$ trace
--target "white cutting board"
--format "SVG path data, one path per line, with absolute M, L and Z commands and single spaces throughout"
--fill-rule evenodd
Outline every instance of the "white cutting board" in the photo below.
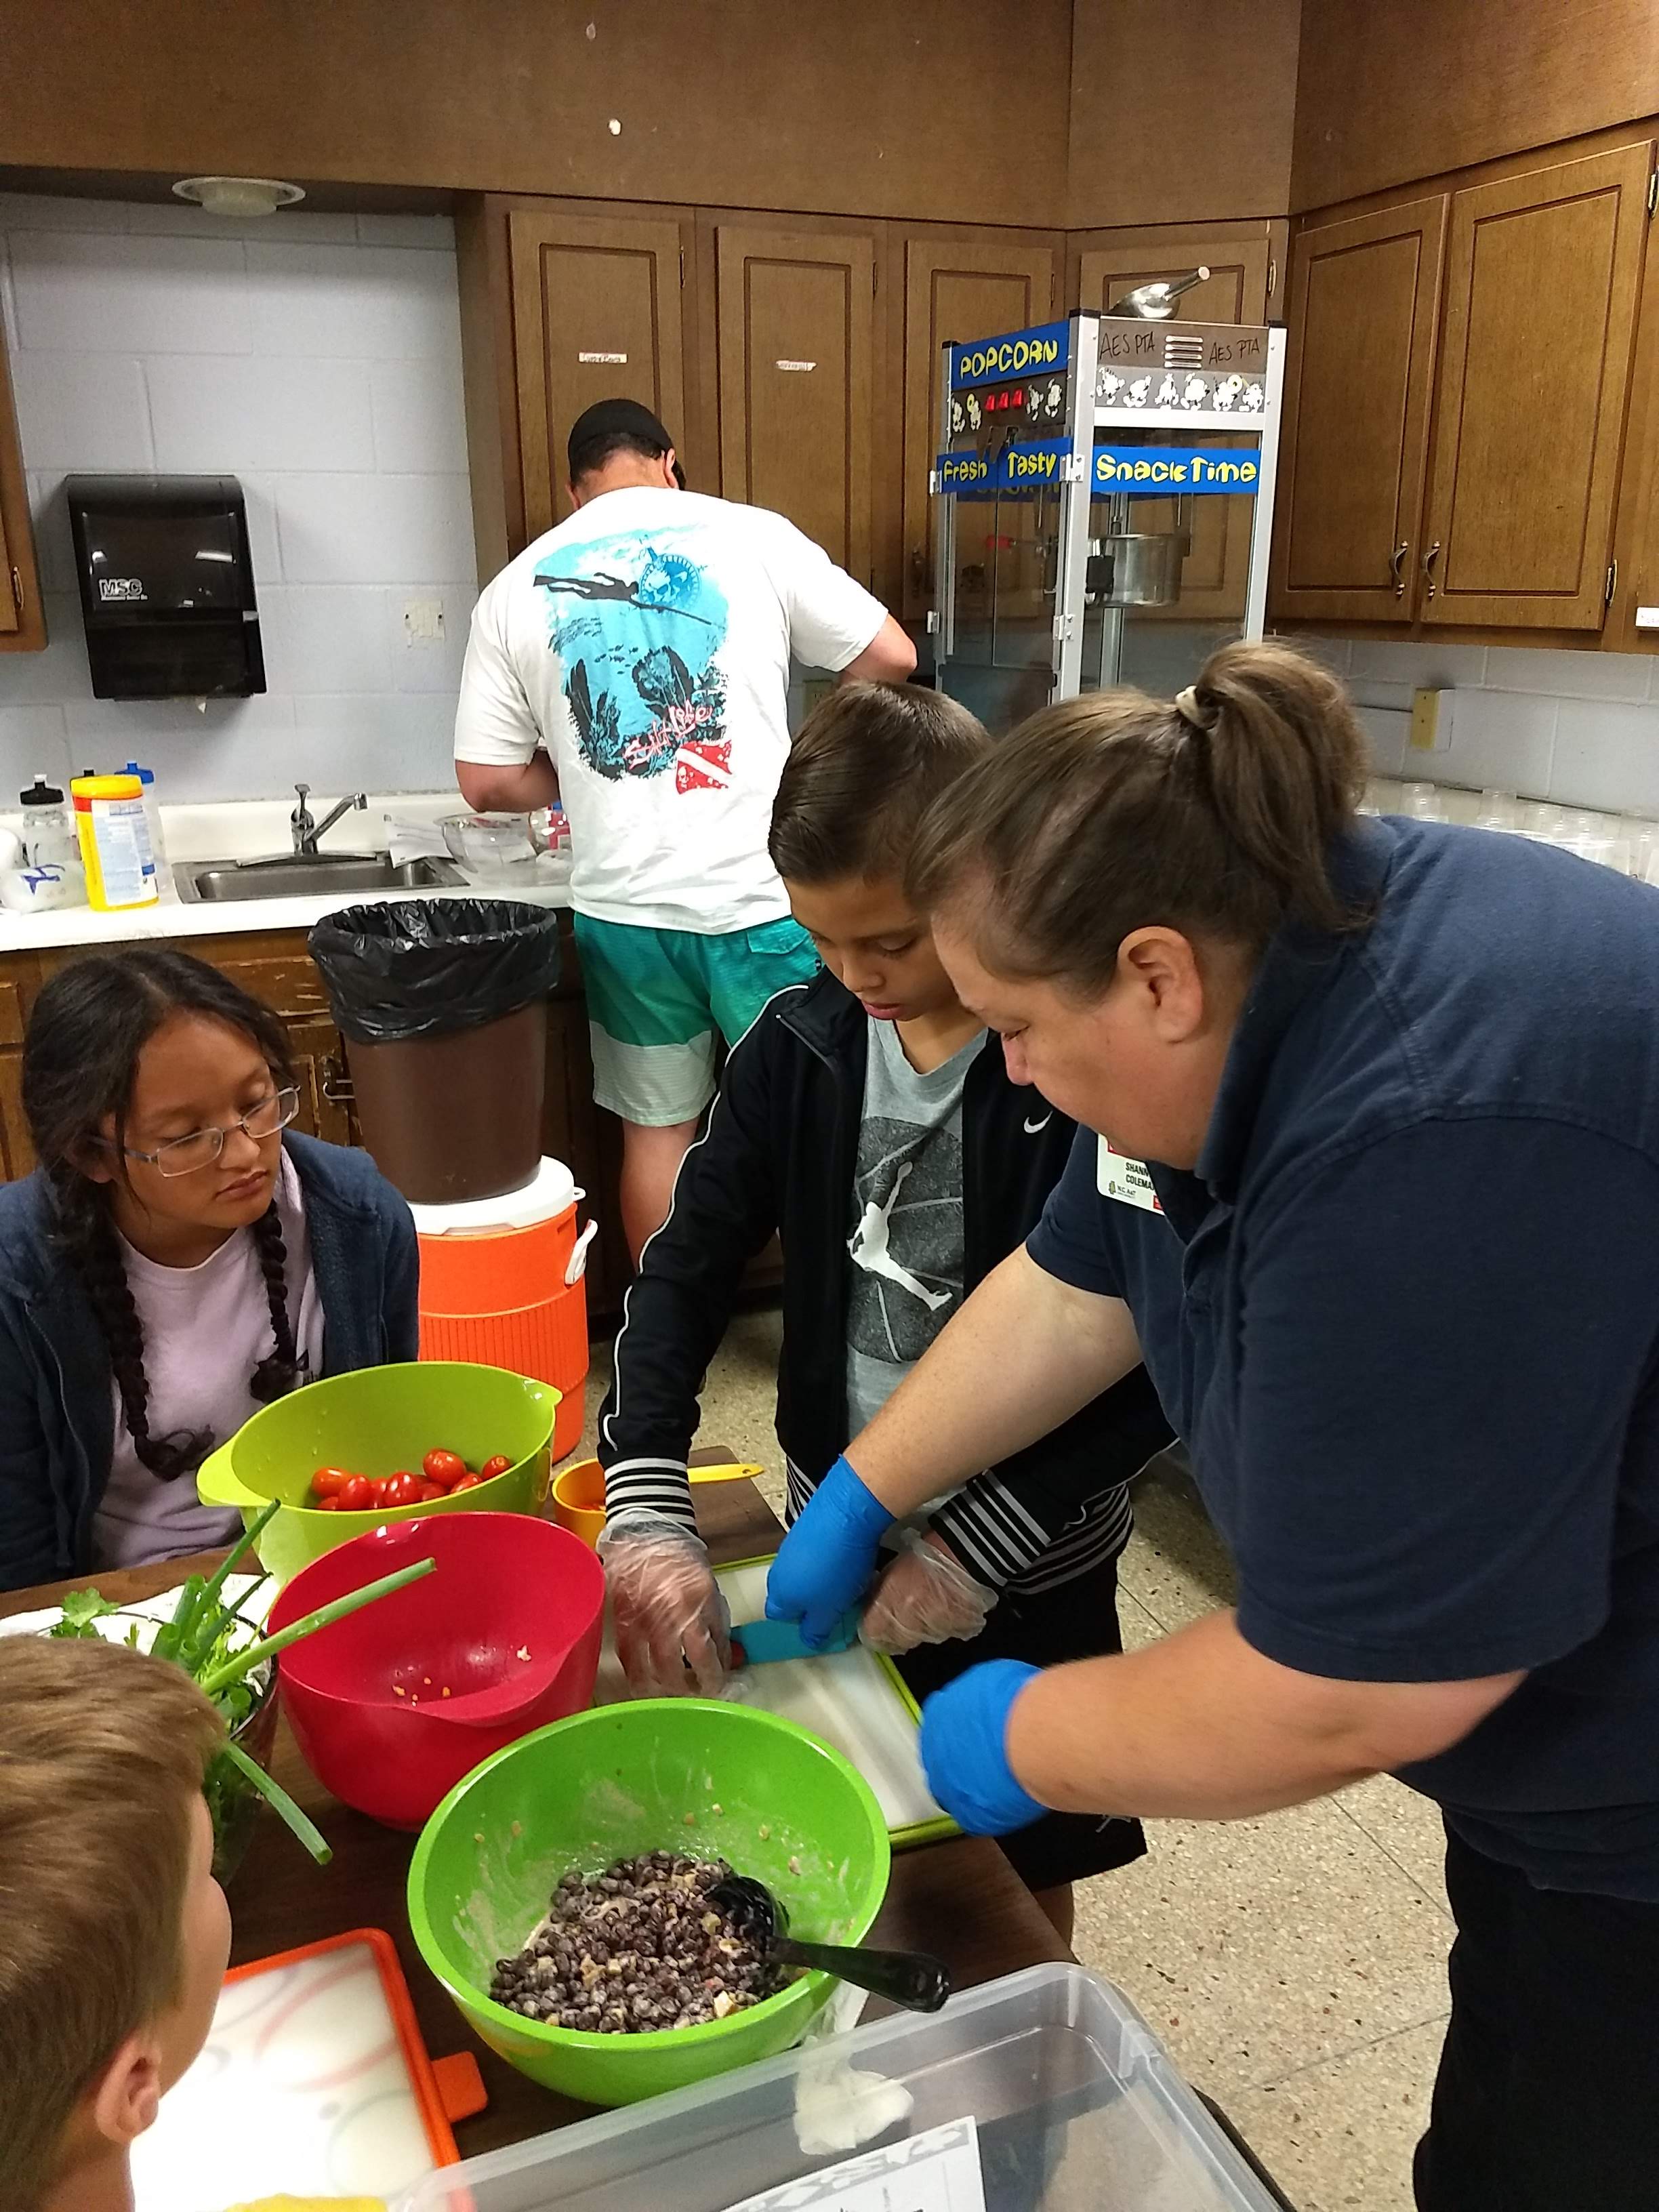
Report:
M 746 1668 L 731 1678 L 723 1696 L 729 1702 L 749 1704 L 795 1722 L 823 1739 L 853 1761 L 872 1789 L 896 1841 L 921 1840 L 903 1832 L 947 1821 L 926 1785 L 919 1755 L 917 1723 L 883 1662 L 860 1644 L 843 1652 Z M 716 1571 L 734 1623 L 755 1620 L 763 1613 L 769 1560 Z M 627 1686 L 607 1629 L 594 1700 L 601 1705 L 622 1702 L 627 1698 Z
M 157 2122 L 132 2148 L 136 2212 L 221 2212 L 225 2205 L 273 2194 L 390 2197 L 434 2171 L 434 2154 L 372 1946 L 359 1941 L 226 1982 L 207 2044 L 194 2064 L 162 2103 Z
M 161 1626 L 171 1620 L 177 1607 L 179 1592 L 175 1587 L 150 1598 L 130 1601 L 117 1613 L 103 1616 L 94 1624 L 100 1635 L 108 1641 L 126 1644 L 135 1622 L 141 1624 L 137 1639 L 137 1649 L 148 1650 Z M 267 1585 L 258 1589 L 258 1577 L 231 1576 L 222 1586 L 222 1595 L 224 1603 L 240 1607 L 250 1626 L 246 1633 L 232 1638 L 233 1649 L 252 1639 L 275 1601 L 275 1591 Z M 8 1617 L 0 1622 L 0 1634 L 45 1632 L 61 1619 L 61 1607 L 54 1607 Z

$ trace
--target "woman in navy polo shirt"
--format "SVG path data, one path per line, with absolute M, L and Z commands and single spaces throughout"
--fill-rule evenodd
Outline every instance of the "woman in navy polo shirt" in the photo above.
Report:
M 988 1277 L 799 1517 L 770 1578 L 769 1611 L 819 1629 L 862 1588 L 887 1521 L 1041 1435 L 1145 1358 L 1237 1565 L 1238 1603 L 1139 1651 L 1042 1672 L 1004 1660 L 972 1669 L 926 1706 L 922 1749 L 934 1791 L 967 1828 L 1008 1832 L 1044 1809 L 1224 1820 L 1264 1814 L 1389 1769 L 1443 1807 L 1456 1940 L 1451 2020 L 1415 2184 L 1422 2212 L 1651 2212 L 1659 2203 L 1659 897 L 1645 887 L 1517 837 L 1358 816 L 1364 744 L 1338 684 L 1285 647 L 1231 645 L 1172 706 L 1115 693 L 1045 710 L 957 784 L 923 825 L 912 881 L 962 998 L 1003 1035 L 1010 1067 L 1089 1129 L 1030 1243 Z

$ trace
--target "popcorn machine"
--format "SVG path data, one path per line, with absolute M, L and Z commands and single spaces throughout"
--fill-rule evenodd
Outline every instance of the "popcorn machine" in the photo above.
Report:
M 1263 633 L 1285 338 L 1282 329 L 1167 320 L 1176 287 L 1157 286 L 1167 297 L 1136 315 L 1077 312 L 1063 321 L 942 349 L 942 443 L 929 483 L 936 501 L 934 650 L 937 683 L 999 732 L 1045 703 L 1125 683 L 1167 696 L 1193 680 L 1210 651 L 1229 638 Z

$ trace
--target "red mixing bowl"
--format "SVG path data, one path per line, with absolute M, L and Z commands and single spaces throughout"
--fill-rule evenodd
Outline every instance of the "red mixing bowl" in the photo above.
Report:
M 273 1633 L 335 1599 L 424 1557 L 436 1560 L 435 1571 L 293 1646 L 278 1660 L 283 1706 L 303 1756 L 319 1780 L 343 1802 L 396 1828 L 417 1829 L 463 1775 L 509 1741 L 592 1705 L 599 1653 L 605 1595 L 604 1570 L 590 1548 L 556 1525 L 526 1516 L 479 1512 L 390 1523 L 328 1551 L 296 1575 L 277 1596 L 268 1622 Z

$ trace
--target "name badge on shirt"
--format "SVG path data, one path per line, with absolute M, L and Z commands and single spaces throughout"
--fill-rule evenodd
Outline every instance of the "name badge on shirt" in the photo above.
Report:
M 1097 1187 L 1102 1195 L 1160 1214 L 1164 1211 L 1145 1163 L 1117 1150 L 1103 1136 L 1098 1139 Z

